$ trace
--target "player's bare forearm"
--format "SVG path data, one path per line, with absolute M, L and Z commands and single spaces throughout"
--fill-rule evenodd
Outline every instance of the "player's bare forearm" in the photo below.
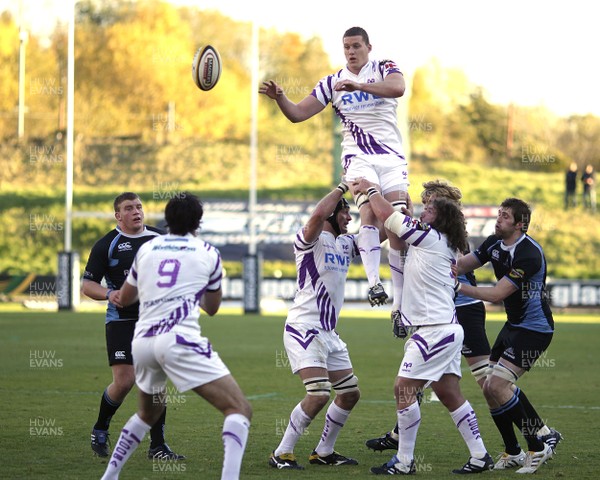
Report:
M 206 291 L 202 297 L 200 305 L 203 310 L 210 316 L 215 315 L 218 311 L 220 307 L 222 298 L 222 290 L 220 287 L 219 290 L 213 291 Z
M 274 81 L 264 82 L 259 89 L 259 93 L 263 94 L 276 101 L 277 104 L 283 114 L 293 123 L 298 123 L 307 120 L 324 109 L 324 106 L 310 94 L 297 104 L 293 102 L 287 97 L 282 89 Z
M 518 289 L 514 285 L 503 277 L 494 287 L 482 287 L 478 286 L 476 287 L 471 285 L 460 283 L 460 291 L 467 296 L 473 298 L 493 303 L 498 303 L 502 301 Z
M 458 274 L 460 275 L 468 273 L 473 271 L 478 268 L 482 266 L 477 257 L 473 253 L 469 253 L 469 254 L 459 257 L 457 262 Z
M 120 289 L 118 299 L 123 306 L 127 306 L 132 304 L 136 302 L 138 298 L 138 292 L 137 288 L 130 284 L 126 281 Z
M 312 242 L 319 236 L 323 229 L 324 222 L 325 222 L 335 209 L 338 202 L 339 202 L 343 195 L 342 189 L 336 187 L 336 188 L 319 201 L 312 213 L 303 230 L 304 237 L 307 242 Z
M 403 96 L 405 92 L 405 83 L 404 78 L 401 74 L 395 73 L 387 76 L 384 81 L 372 83 L 360 83 L 349 80 L 341 80 L 334 87 L 336 91 L 348 91 L 350 92 L 358 90 L 380 97 L 387 98 L 397 98 Z
M 94 281 L 83 279 L 81 290 L 84 295 L 94 300 L 106 300 L 106 295 L 109 289 Z

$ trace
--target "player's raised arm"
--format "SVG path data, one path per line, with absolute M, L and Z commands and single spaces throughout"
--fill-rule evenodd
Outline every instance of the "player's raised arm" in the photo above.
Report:
M 277 104 L 282 112 L 291 122 L 296 123 L 304 121 L 310 118 L 323 110 L 326 107 L 312 95 L 307 96 L 297 104 L 291 101 L 285 94 L 282 88 L 271 80 L 262 83 L 264 84 L 259 88 L 259 93 L 263 94 L 276 101 Z
M 342 181 L 336 188 L 322 199 L 316 206 L 309 219 L 303 229 L 304 238 L 306 242 L 311 243 L 317 239 L 321 233 L 325 222 L 335 210 L 338 203 L 348 189 L 348 186 Z
M 400 73 L 392 73 L 385 77 L 383 81 L 371 83 L 360 83 L 347 79 L 338 81 L 333 90 L 340 91 L 346 91 L 350 92 L 358 90 L 380 97 L 387 98 L 397 98 L 403 96 L 405 92 L 405 83 L 403 75 Z

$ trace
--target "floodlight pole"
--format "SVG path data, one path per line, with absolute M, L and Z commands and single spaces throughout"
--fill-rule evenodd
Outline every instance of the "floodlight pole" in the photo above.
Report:
M 257 162 L 258 140 L 258 93 L 259 71 L 259 32 L 257 23 L 253 19 L 252 24 L 251 55 L 251 118 L 250 141 L 250 168 L 249 191 L 248 222 L 249 243 L 248 254 L 244 259 L 243 267 L 244 273 L 244 313 L 260 313 L 260 286 L 262 274 L 260 266 L 260 256 L 257 252 L 257 240 L 255 219 L 256 215 L 257 193 Z
M 257 123 L 258 97 L 258 92 L 257 88 L 258 82 L 258 31 L 256 22 L 252 21 L 252 28 L 251 59 L 251 120 L 250 143 L 250 166 L 249 211 L 249 255 L 256 255 L 257 250 L 256 241 L 256 227 L 255 220 L 257 197 L 257 146 L 258 142 Z
M 68 25 L 68 41 L 67 64 L 67 120 L 66 143 L 66 201 L 65 236 L 65 251 L 69 253 L 72 249 L 72 214 L 73 192 L 73 146 L 74 134 L 73 130 L 74 124 L 74 59 L 75 55 L 74 48 L 75 0 L 73 0 L 70 10 Z
M 75 4 L 76 0 L 73 0 L 69 10 L 68 29 L 67 76 L 67 110 L 66 155 L 65 204 L 65 222 L 64 251 L 58 253 L 58 268 L 56 284 L 56 293 L 59 310 L 73 310 L 79 302 L 79 258 L 77 252 L 72 252 L 72 226 L 73 182 L 74 114 L 74 62 Z
M 19 3 L 19 39 L 20 43 L 19 54 L 19 77 L 18 100 L 18 136 L 19 142 L 24 136 L 24 126 L 25 104 L 25 73 L 26 51 L 26 47 L 28 39 L 28 31 L 24 28 L 22 0 Z

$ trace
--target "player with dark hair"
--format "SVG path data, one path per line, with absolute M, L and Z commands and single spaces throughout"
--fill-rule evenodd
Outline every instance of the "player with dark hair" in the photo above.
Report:
M 137 194 L 132 192 L 124 192 L 116 197 L 113 204 L 117 226 L 93 246 L 83 275 L 82 292 L 87 296 L 95 300 L 108 300 L 106 316 L 106 342 L 109 362 L 113 378 L 112 382 L 104 391 L 101 399 L 98 417 L 91 433 L 91 448 L 98 456 L 105 457 L 110 455 L 108 441 L 110 421 L 135 383 L 131 344 L 136 323 L 139 317 L 139 303 L 123 306 L 120 302 L 118 293 L 128 273 L 137 252 L 141 246 L 162 233 L 159 229 L 144 224 L 144 213 L 141 200 Z M 186 458 L 171 451 L 164 438 L 166 410 L 151 429 L 151 441 L 148 458 L 175 460 Z M 101 284 L 104 278 L 106 287 Z
M 347 225 L 351 219 L 348 202 L 342 197 L 349 187 L 342 183 L 318 203 L 305 226 L 298 231 L 294 245 L 297 269 L 297 289 L 293 305 L 289 310 L 284 329 L 284 345 L 289 359 L 292 372 L 301 378 L 307 393 L 291 412 L 289 423 L 280 443 L 270 456 L 269 465 L 279 469 L 304 469 L 297 463 L 294 447 L 305 430 L 329 401 L 332 387 L 336 396 L 327 409 L 323 431 L 319 443 L 309 457 L 310 464 L 335 466 L 348 465 L 357 465 L 357 461 L 337 453 L 334 448 L 338 436 L 360 396 L 357 378 L 354 374 L 347 347 L 335 330 L 343 303 L 345 282 L 351 260 L 359 254 L 355 236 L 347 234 Z
M 248 435 L 252 410 L 235 380 L 207 338 L 202 336 L 198 320 L 201 308 L 210 316 L 215 315 L 220 307 L 222 295 L 221 285 L 222 269 L 220 254 L 216 249 L 196 236 L 202 216 L 202 205 L 195 195 L 185 192 L 172 197 L 165 209 L 165 217 L 170 233 L 156 238 L 141 246 L 120 292 L 120 299 L 123 305 L 133 305 L 139 294 L 140 314 L 132 344 L 136 383 L 139 389 L 139 410 L 125 424 L 102 480 L 116 480 L 124 465 L 165 409 L 165 389 L 169 378 L 180 392 L 192 390 L 224 414 L 222 436 L 224 447 L 222 480 L 238 479 Z
M 492 417 L 505 443 L 505 452 L 496 464 L 494 469 L 503 469 L 521 466 L 517 473 L 535 473 L 544 462 L 551 457 L 562 436 L 559 432 L 546 426 L 523 392 L 515 383 L 525 372 L 529 371 L 535 362 L 548 349 L 554 333 L 554 320 L 547 300 L 546 281 L 546 260 L 541 246 L 526 234 L 531 217 L 531 210 L 528 204 L 518 198 L 507 198 L 500 206 L 495 228 L 495 234 L 490 236 L 474 252 L 458 259 L 458 273 L 469 272 L 491 261 L 498 282 L 492 287 L 477 287 L 460 283 L 461 291 L 471 297 L 494 303 L 503 301 L 507 316 L 507 320 L 491 349 L 490 362 L 491 372 L 487 374 L 483 391 L 490 409 Z M 519 445 L 513 427 L 513 422 L 526 439 L 528 450 L 525 454 Z
M 478 385 L 483 389 L 488 363 L 490 347 L 485 328 L 486 310 L 482 301 L 468 297 L 459 291 L 455 298 L 456 313 L 458 322 L 463 328 L 464 334 L 462 353 Z M 462 196 L 461 190 L 442 180 L 434 180 L 423 183 L 423 190 L 420 195 L 424 207 L 436 198 L 444 198 L 456 202 L 460 207 Z M 366 441 L 366 446 L 376 451 L 380 451 L 388 449 L 398 450 L 398 425 L 396 424 L 393 430 L 379 437 L 373 438 Z M 473 272 L 457 276 L 459 282 L 471 285 L 476 285 L 476 280 Z M 395 311 L 392 316 L 397 330 L 401 320 L 400 311 Z
M 362 27 L 352 27 L 343 34 L 343 46 L 347 63 L 346 67 L 320 80 L 311 93 L 298 103 L 292 102 L 274 81 L 265 81 L 258 91 L 274 100 L 284 115 L 294 123 L 304 121 L 323 111 L 330 102 L 343 127 L 342 156 L 341 160 L 347 182 L 363 177 L 379 185 L 385 196 L 399 211 L 408 204 L 408 169 L 397 119 L 397 99 L 405 93 L 404 77 L 397 65 L 391 60 L 369 60 L 369 54 L 372 48 L 367 32 Z M 390 243 L 389 259 L 393 289 L 393 310 L 400 310 L 400 306 L 406 245 L 403 241 L 389 232 L 384 233 L 383 226 L 373 213 L 367 197 L 359 193 L 353 197 L 359 209 L 361 225 L 357 239 L 361 256 L 369 284 L 368 298 L 372 306 L 385 304 L 388 297 L 380 281 L 379 271 L 381 256 L 381 241 L 387 237 Z
M 451 416 L 470 452 L 470 458 L 462 468 L 452 471 L 459 474 L 477 473 L 492 469 L 494 461 L 487 452 L 480 434 L 476 415 L 470 404 L 461 393 L 459 382 L 461 375 L 461 351 L 464 336 L 462 327 L 457 322 L 454 301 L 455 282 L 451 266 L 456 263 L 459 252 L 465 251 L 468 247 L 464 216 L 458 204 L 443 197 L 435 198 L 426 205 L 419 221 L 394 210 L 393 206 L 384 198 L 375 184 L 365 179 L 353 183 L 354 191 L 369 196 L 374 212 L 387 228 L 406 240 L 409 246 L 405 270 L 405 286 L 401 314 L 401 325 L 404 336 L 410 336 L 405 344 L 404 353 L 395 383 L 394 390 L 396 401 L 398 426 L 400 432 L 397 452 L 388 463 L 370 469 L 372 473 L 384 475 L 403 475 L 415 473 L 414 451 L 421 415 L 417 396 L 428 383 Z

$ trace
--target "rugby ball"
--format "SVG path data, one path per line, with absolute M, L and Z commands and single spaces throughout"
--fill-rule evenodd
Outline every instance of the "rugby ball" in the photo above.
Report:
M 217 50 L 212 45 L 207 45 L 198 49 L 193 59 L 192 72 L 193 79 L 197 87 L 202 90 L 205 91 L 211 90 L 217 83 L 220 77 L 221 71 L 221 61 Z

